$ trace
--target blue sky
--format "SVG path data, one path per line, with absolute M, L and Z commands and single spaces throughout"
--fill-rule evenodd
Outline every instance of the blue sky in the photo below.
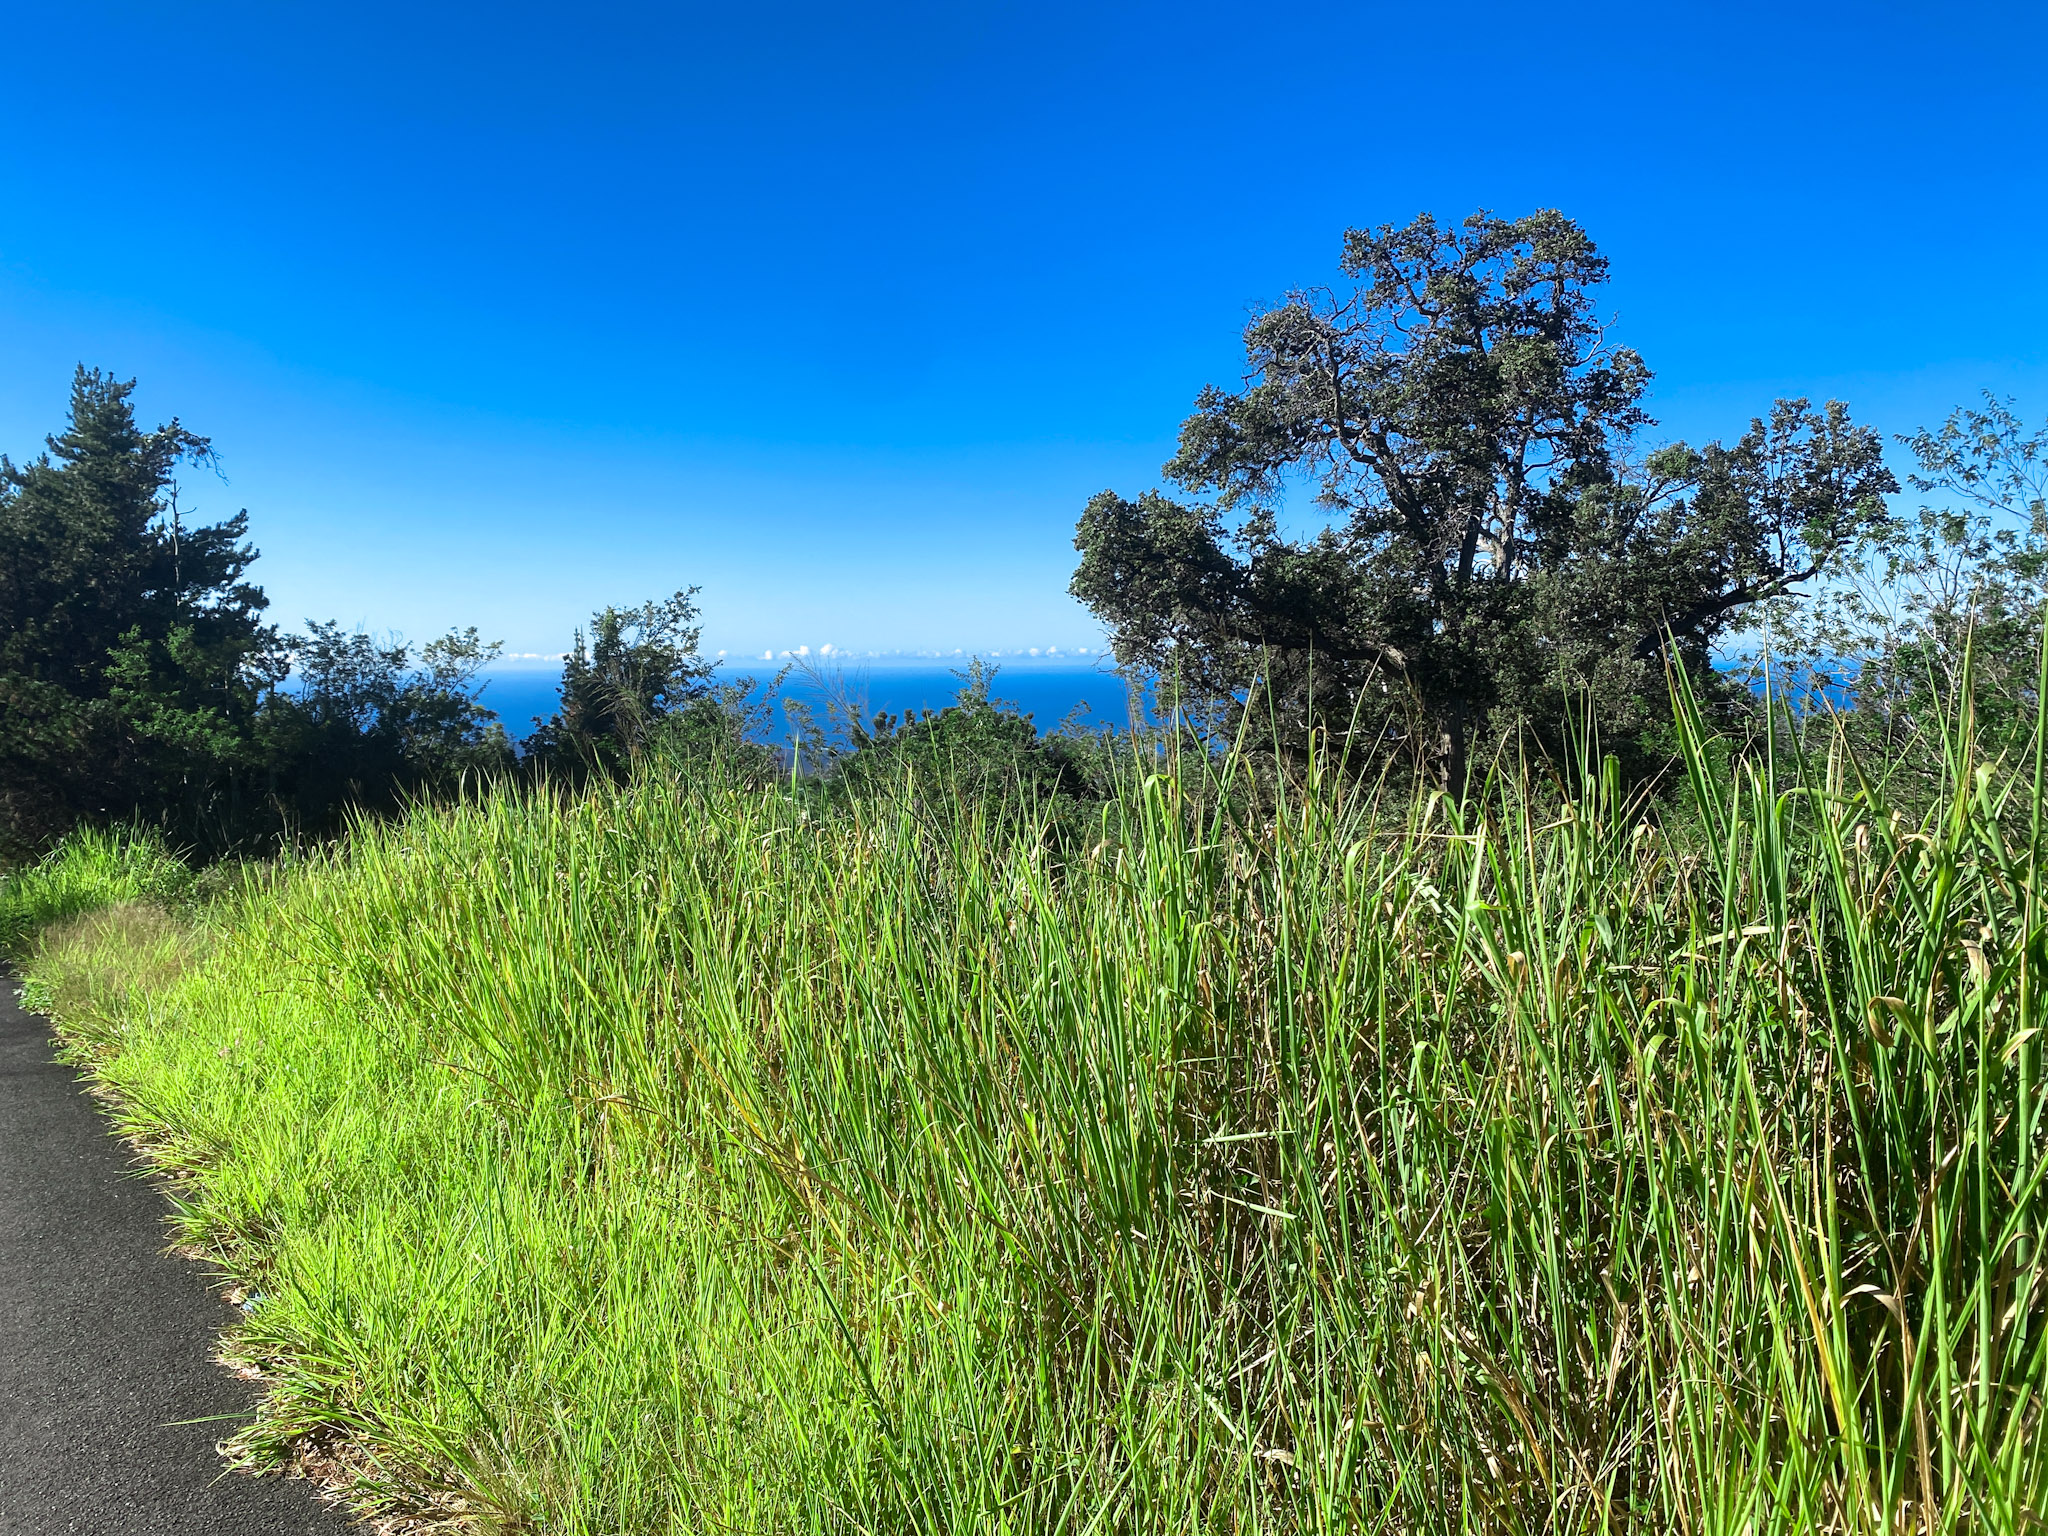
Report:
M 1613 260 L 1617 335 L 1649 357 L 1665 436 L 1730 435 L 1777 394 L 1838 395 L 1887 432 L 1933 420 L 1986 385 L 2048 414 L 2047 9 L 2036 5 L 1237 6 L 1076 4 L 826 7 L 108 5 L 12 7 L 9 82 L 0 106 L 0 446 L 19 458 L 54 426 L 76 361 L 139 376 L 143 411 L 214 435 L 230 479 L 189 488 L 205 512 L 250 509 L 277 618 L 333 617 L 418 636 L 473 622 L 517 652 L 557 651 L 586 611 L 699 583 L 713 648 L 986 649 L 1089 644 L 1098 632 L 1065 595 L 1074 517 L 1091 492 L 1149 486 L 1199 386 L 1236 379 L 1246 311 L 1296 284 L 1329 280 L 1346 225 L 1558 205 L 1584 222 Z

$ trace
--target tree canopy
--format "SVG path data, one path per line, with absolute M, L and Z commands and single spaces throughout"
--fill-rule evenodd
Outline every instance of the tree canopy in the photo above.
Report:
M 1159 670 L 1187 696 L 1220 700 L 1286 751 L 1301 751 L 1318 732 L 1353 749 L 1397 750 L 1462 794 L 1475 738 L 1516 725 L 1555 735 L 1562 721 L 1590 716 L 1616 741 L 1652 727 L 1664 696 L 1665 660 L 1687 667 L 1710 697 L 1709 656 L 1754 607 L 1796 592 L 1882 521 L 1893 481 L 1878 438 L 1836 403 L 1780 402 L 1731 445 L 1638 447 L 1650 370 L 1635 351 L 1611 344 L 1593 301 L 1608 265 L 1578 223 L 1547 210 L 1514 221 L 1479 212 L 1454 227 L 1432 218 L 1346 233 L 1339 265 L 1350 285 L 1294 291 L 1248 324 L 1243 387 L 1203 389 L 1163 476 L 1202 502 L 1101 492 L 1081 514 L 1072 592 L 1105 622 L 1120 661 Z M 1316 513 L 1301 530 L 1291 498 L 1305 491 Z

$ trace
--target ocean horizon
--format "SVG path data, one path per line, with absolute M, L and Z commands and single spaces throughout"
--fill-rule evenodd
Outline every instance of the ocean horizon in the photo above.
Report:
M 752 677 L 757 693 L 773 710 L 769 739 L 784 741 L 795 728 L 784 704 L 804 706 L 823 725 L 831 705 L 850 705 L 869 721 L 881 710 L 900 717 L 910 711 L 931 712 L 951 705 L 964 685 L 969 658 L 850 662 L 790 672 L 774 687 L 780 663 L 722 663 L 714 679 L 720 683 Z M 1104 658 L 993 659 L 992 695 L 1030 717 L 1042 735 L 1071 721 L 1086 729 L 1127 730 L 1131 724 L 1127 683 Z M 551 717 L 559 706 L 560 668 L 533 665 L 501 665 L 485 670 L 481 703 L 494 711 L 515 741 L 531 734 L 537 723 Z
M 782 746 L 793 738 L 796 724 L 784 706 L 792 702 L 809 710 L 815 723 L 841 734 L 847 705 L 869 721 L 881 710 L 899 717 L 911 711 L 932 712 L 953 704 L 965 683 L 970 656 L 956 658 L 812 658 L 808 671 L 791 670 L 774 686 L 784 662 L 721 662 L 713 678 L 719 684 L 752 677 L 757 697 L 773 710 L 765 739 Z M 1131 722 L 1128 685 L 1106 656 L 983 657 L 995 671 L 991 696 L 1030 718 L 1042 735 L 1072 723 L 1085 730 L 1129 730 Z M 560 667 L 528 661 L 486 668 L 481 703 L 494 711 L 515 742 L 524 738 L 559 708 Z M 1748 657 L 1733 653 L 1716 661 L 1716 669 L 1729 672 L 1747 663 Z M 1837 681 L 1820 690 L 1832 703 L 1842 703 L 1847 689 Z M 1761 677 L 1750 682 L 1754 692 L 1765 691 Z

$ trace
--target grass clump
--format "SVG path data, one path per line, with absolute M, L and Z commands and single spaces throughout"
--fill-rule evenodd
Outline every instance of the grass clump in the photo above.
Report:
M 651 776 L 571 802 L 508 793 L 378 826 L 238 899 L 203 958 L 137 998 L 97 1038 L 125 1126 L 190 1175 L 180 1225 L 254 1292 L 237 1347 L 272 1376 L 268 1412 L 238 1443 L 258 1463 L 338 1428 L 360 1447 L 364 1496 L 508 1531 L 1382 1531 L 2015 1532 L 2038 1529 L 2048 1483 L 2040 1400 L 2048 1375 L 2042 1066 L 2041 760 L 1974 762 L 1961 728 L 1938 804 L 1910 811 L 1835 742 L 1722 774 L 1695 724 L 1686 735 L 1695 813 L 1666 823 L 1598 773 L 1562 804 L 1498 782 L 1463 809 L 1313 782 L 1256 814 L 1214 761 L 1133 764 L 1089 837 L 1063 857 L 1013 808 L 941 816 L 880 793 L 826 817 L 777 791 Z
M 176 903 L 192 889 L 196 876 L 156 833 L 143 829 L 81 827 L 68 834 L 47 854 L 29 865 L 0 876 L 0 953 L 14 952 L 41 929 L 64 919 L 122 902 Z

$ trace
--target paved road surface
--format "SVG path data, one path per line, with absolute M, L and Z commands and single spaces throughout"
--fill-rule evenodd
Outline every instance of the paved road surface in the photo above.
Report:
M 198 1266 L 165 1255 L 164 1198 L 132 1173 L 128 1149 L 111 1136 L 72 1072 L 52 1062 L 48 1023 L 19 1009 L 12 979 L 0 973 L 0 1536 L 342 1536 L 348 1525 L 317 1502 L 305 1481 L 228 1474 L 212 1446 L 232 1425 L 182 1422 L 250 1412 L 251 1390 L 211 1361 L 212 1341 L 233 1311 L 208 1291 Z

